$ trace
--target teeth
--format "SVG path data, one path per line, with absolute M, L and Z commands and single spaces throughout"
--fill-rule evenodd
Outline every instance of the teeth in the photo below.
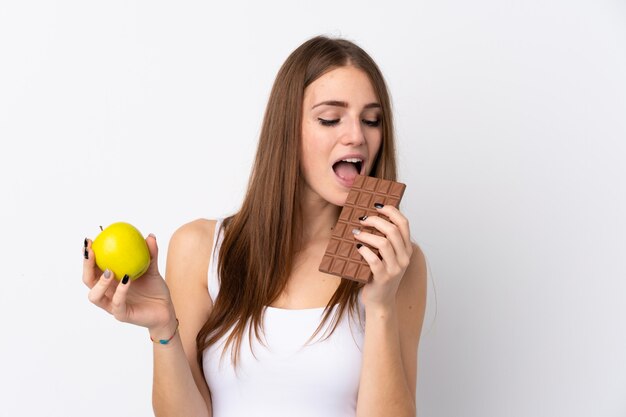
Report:
M 351 158 L 347 159 L 343 159 L 342 161 L 346 162 L 355 163 L 362 162 L 362 160 L 358 158 Z

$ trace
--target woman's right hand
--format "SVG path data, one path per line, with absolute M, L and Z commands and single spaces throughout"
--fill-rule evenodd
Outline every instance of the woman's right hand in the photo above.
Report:
M 176 324 L 176 318 L 168 287 L 158 270 L 158 248 L 155 237 L 151 234 L 146 239 L 151 259 L 149 267 L 143 275 L 134 281 L 126 280 L 126 284 L 114 278 L 112 270 L 105 273 L 97 267 L 95 260 L 95 255 L 91 247 L 92 242 L 89 238 L 85 240 L 87 244 L 83 252 L 87 254 L 83 262 L 83 281 L 90 289 L 88 296 L 90 302 L 103 309 L 120 321 L 142 326 L 147 328 L 158 337 L 169 333 Z

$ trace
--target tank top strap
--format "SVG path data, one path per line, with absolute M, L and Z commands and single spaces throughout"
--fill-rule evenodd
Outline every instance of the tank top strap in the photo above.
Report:
M 208 287 L 209 295 L 214 303 L 219 291 L 218 263 L 219 251 L 223 239 L 224 233 L 219 232 L 223 219 L 216 219 L 213 241 L 213 246 L 211 251 L 208 272 Z

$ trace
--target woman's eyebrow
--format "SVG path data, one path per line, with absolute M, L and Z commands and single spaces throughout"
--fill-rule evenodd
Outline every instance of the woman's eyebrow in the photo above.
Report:
M 311 109 L 313 109 L 319 106 L 323 105 L 327 105 L 340 107 L 347 108 L 349 107 L 348 103 L 344 101 L 332 100 L 327 100 L 314 105 Z M 381 108 L 380 104 L 376 102 L 373 102 L 368 104 L 364 106 L 365 109 L 376 108 Z

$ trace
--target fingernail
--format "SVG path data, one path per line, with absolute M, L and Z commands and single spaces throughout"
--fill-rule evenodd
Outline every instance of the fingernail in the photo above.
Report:
M 86 248 L 84 251 L 84 257 L 87 261 L 88 257 L 88 251 Z
M 361 230 L 355 228 L 355 229 L 352 230 L 352 233 L 355 235 L 357 235 L 361 233 Z
M 152 233 L 151 233 L 147 236 L 152 237 L 156 240 L 156 236 Z
M 363 246 L 361 243 L 357 243 L 359 244 L 356 244 L 356 248 L 359 249 Z
M 122 280 L 122 284 L 127 284 L 129 280 L 129 276 L 126 274 L 125 274 Z
M 358 220 L 363 221 L 367 219 L 369 217 L 366 215 L 359 217 Z
M 384 205 L 380 203 L 376 203 L 375 202 L 374 207 L 378 209 L 382 209 L 384 206 Z
M 87 238 L 85 238 L 84 241 L 84 248 L 87 248 L 88 244 Z
M 109 279 L 111 275 L 111 271 L 108 269 L 107 268 L 104 272 L 104 277 L 108 279 L 108 277 Z

